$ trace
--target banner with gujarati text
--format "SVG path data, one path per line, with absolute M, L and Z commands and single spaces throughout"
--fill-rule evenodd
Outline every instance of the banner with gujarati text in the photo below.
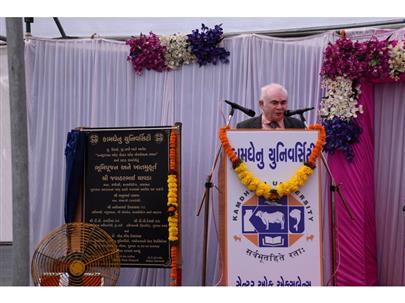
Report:
M 224 251 L 224 277 L 221 284 L 233 286 L 320 286 L 323 282 L 321 215 L 320 173 L 317 167 L 304 185 L 297 191 L 274 202 L 267 201 L 262 197 L 257 197 L 254 192 L 247 189 L 240 181 L 233 169 L 230 161 L 227 157 L 224 164 L 225 178 L 225 201 L 221 214 L 222 247 Z M 293 130 L 283 131 L 251 130 L 229 130 L 227 134 L 230 142 L 239 158 L 245 162 L 249 170 L 257 177 L 274 187 L 280 182 L 287 181 L 307 159 L 318 137 L 318 131 Z
M 115 240 L 120 251 L 121 267 L 150 267 L 161 268 L 170 267 L 170 249 L 168 235 L 167 194 L 168 196 L 167 179 L 169 168 L 169 141 L 170 131 L 173 127 L 158 126 L 154 127 L 94 129 L 87 128 L 83 130 L 86 134 L 86 148 L 83 199 L 83 221 L 97 225 L 105 230 Z

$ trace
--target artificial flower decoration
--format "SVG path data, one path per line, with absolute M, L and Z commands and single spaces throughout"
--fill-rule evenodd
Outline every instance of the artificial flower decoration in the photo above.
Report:
M 255 192 L 256 196 L 262 196 L 269 201 L 277 201 L 282 197 L 296 191 L 305 184 L 308 178 L 316 167 L 315 162 L 321 153 L 323 145 L 325 144 L 326 136 L 324 127 L 319 124 L 313 124 L 308 127 L 309 130 L 319 130 L 319 135 L 316 144 L 308 158 L 307 162 L 303 163 L 289 180 L 280 183 L 274 188 L 265 182 L 254 176 L 254 174 L 249 171 L 245 163 L 241 160 L 238 157 L 232 148 L 226 133 L 230 126 L 220 128 L 219 133 L 219 137 L 224 151 L 231 161 L 234 170 L 238 176 L 242 184 L 248 189 Z
M 399 80 L 399 75 L 405 72 L 405 54 L 404 45 L 403 41 L 398 41 L 394 47 L 394 43 L 388 46 L 390 59 L 389 60 L 390 75 L 394 80 Z
M 225 50 L 226 49 L 222 47 L 218 47 L 218 45 L 223 39 L 223 31 L 221 25 L 217 25 L 212 29 L 209 28 L 203 24 L 201 26 L 201 31 L 198 29 L 193 30 L 191 34 L 187 35 L 188 39 L 191 49 L 192 53 L 197 57 L 197 61 L 200 66 L 205 65 L 208 63 L 212 63 L 216 65 L 218 61 L 225 63 L 229 63 L 229 58 L 230 52 Z
M 337 117 L 332 118 L 334 119 L 328 120 L 330 119 L 324 120 L 323 125 L 325 127 L 327 139 L 326 138 L 326 143 L 324 146 L 324 151 L 333 154 L 337 149 L 343 152 L 346 158 L 350 161 L 354 158 L 354 154 L 352 144 L 357 143 L 361 132 L 361 128 L 357 125 L 354 119 L 348 120 L 343 120 Z
M 127 58 L 132 64 L 136 74 L 141 75 L 144 69 L 150 70 L 154 70 L 159 72 L 168 71 L 179 68 L 183 65 L 198 62 L 200 67 L 209 63 L 216 65 L 218 62 L 229 63 L 229 58 L 230 52 L 219 46 L 223 39 L 223 30 L 220 24 L 211 29 L 202 24 L 201 29 L 194 29 L 191 34 L 186 35 L 176 34 L 159 37 L 152 32 L 150 32 L 149 36 L 141 34 L 139 38 L 134 37 L 126 41 L 126 44 L 130 46 L 130 53 Z
M 133 38 L 125 42 L 130 46 L 130 53 L 128 57 L 128 61 L 131 61 L 134 69 L 137 74 L 141 76 L 143 69 L 154 70 L 160 72 L 164 71 L 169 70 L 165 62 L 165 57 L 166 47 L 161 45 L 159 37 L 152 32 L 148 36 L 141 34 L 139 38 Z
M 324 59 L 321 71 L 322 75 L 333 80 L 339 76 L 353 80 L 367 77 L 368 78 L 383 78 L 389 76 L 389 50 L 388 46 L 392 44 L 392 41 L 380 41 L 375 38 L 365 42 L 354 42 L 346 37 L 342 37 L 333 44 L 329 43 L 324 53 Z
M 337 40 L 334 44 L 330 43 L 328 45 L 324 52 L 324 57 L 323 64 L 321 70 L 321 74 L 326 77 L 333 80 L 338 76 L 343 76 L 346 78 L 353 79 L 358 77 L 359 67 L 357 66 L 358 61 L 353 59 L 353 55 L 355 51 L 352 41 L 344 37 Z
M 323 124 L 326 129 L 327 137 L 327 142 L 325 146 L 325 151 L 332 153 L 336 150 L 342 150 L 348 160 L 352 160 L 354 156 L 351 145 L 359 141 L 360 128 L 355 121 L 359 114 L 363 114 L 363 108 L 358 103 L 358 99 L 361 93 L 360 81 L 366 79 L 386 79 L 390 78 L 397 80 L 405 71 L 405 53 L 403 41 L 389 40 L 380 40 L 373 38 L 368 41 L 362 42 L 354 42 L 346 37 L 343 32 L 340 37 L 335 43 L 329 43 L 324 52 L 323 64 L 321 70 L 321 74 L 323 78 L 322 84 L 326 91 L 325 95 L 320 104 L 320 112 L 323 119 Z
M 353 81 L 349 79 L 339 76 L 334 79 L 326 78 L 323 82 L 321 87 L 326 88 L 326 93 L 324 98 L 323 96 L 320 106 L 320 110 L 321 116 L 332 120 L 335 116 L 345 120 L 357 117 L 357 113 L 363 113 L 362 105 L 358 105 L 357 97 L 360 93 L 360 89 L 359 85 L 354 85 Z
M 169 36 L 162 36 L 160 39 L 162 45 L 166 47 L 165 60 L 166 65 L 171 69 L 175 69 L 180 67 L 185 64 L 190 64 L 196 61 L 196 57 L 191 53 L 191 49 L 187 40 L 187 35 L 179 35 L 174 34 Z

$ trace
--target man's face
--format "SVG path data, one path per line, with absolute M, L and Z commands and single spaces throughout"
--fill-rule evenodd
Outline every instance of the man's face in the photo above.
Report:
M 282 90 L 278 90 L 273 92 L 268 93 L 267 97 L 263 100 L 259 100 L 259 104 L 262 111 L 267 120 L 272 121 L 280 121 L 284 119 L 284 113 L 288 107 L 287 100 L 287 96 Z

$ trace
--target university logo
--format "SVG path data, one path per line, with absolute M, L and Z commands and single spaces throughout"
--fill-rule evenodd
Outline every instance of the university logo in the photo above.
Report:
M 90 139 L 89 139 L 91 144 L 94 145 L 96 145 L 98 143 L 99 139 L 98 135 L 94 134 L 93 133 L 90 137 Z
M 164 139 L 164 134 L 162 133 L 156 133 L 154 136 L 154 138 L 156 143 L 162 143 Z
M 258 247 L 262 248 L 269 247 L 290 247 L 304 235 L 305 231 L 305 212 L 304 205 L 291 195 L 282 198 L 275 202 L 270 202 L 261 197 L 254 196 L 245 202 L 242 206 L 242 213 L 241 227 L 242 235 Z

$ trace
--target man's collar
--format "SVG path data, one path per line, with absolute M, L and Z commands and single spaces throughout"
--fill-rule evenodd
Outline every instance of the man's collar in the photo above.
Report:
M 278 125 L 278 127 L 283 129 L 285 128 L 285 124 L 284 122 L 285 116 L 283 120 L 279 121 L 270 121 L 266 118 L 264 114 L 262 112 L 261 117 L 262 127 L 263 125 L 267 125 L 269 126 L 272 122 L 276 122 Z

